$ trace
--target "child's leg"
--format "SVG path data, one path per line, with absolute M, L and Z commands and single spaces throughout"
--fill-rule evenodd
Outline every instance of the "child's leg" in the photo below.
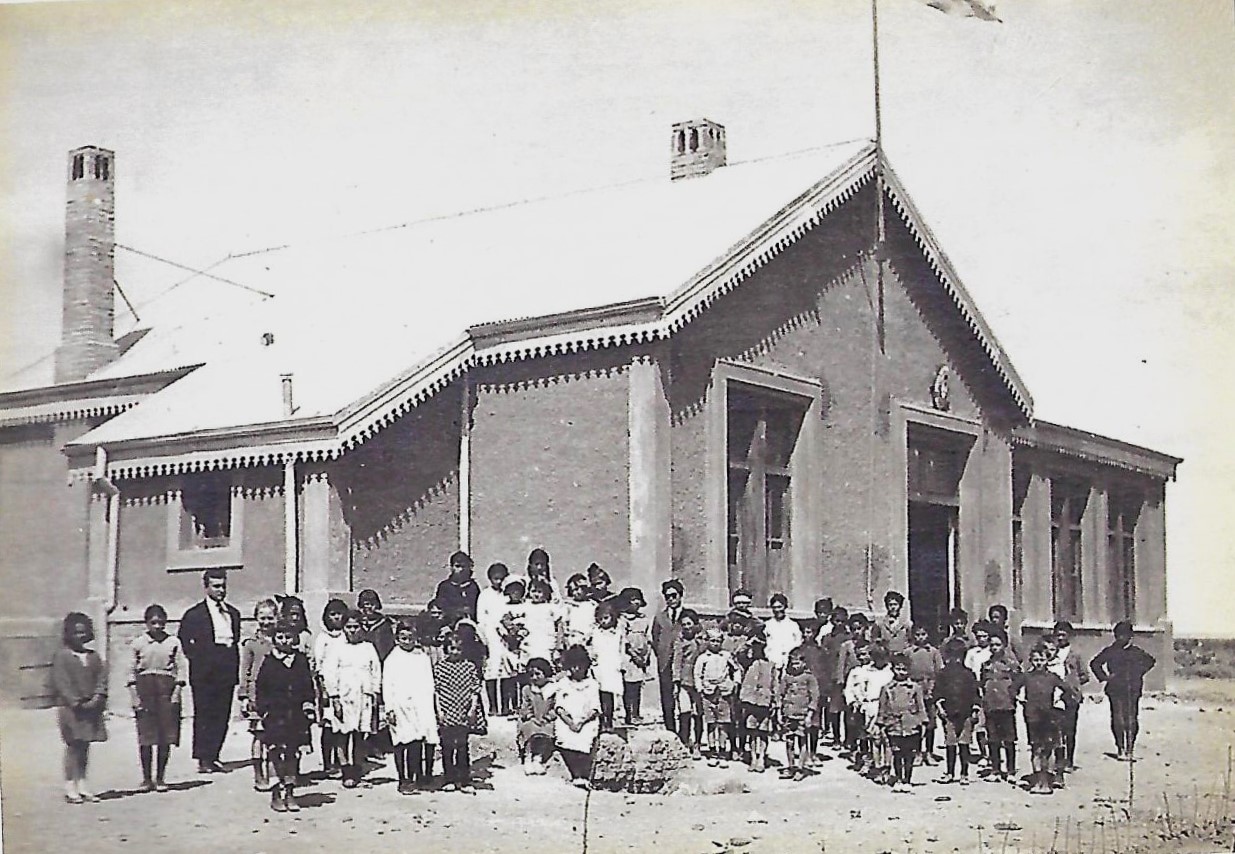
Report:
M 924 757 L 927 762 L 938 762 L 934 754 L 936 733 L 936 722 L 933 716 L 928 716 L 925 726 L 924 739 Z
M 65 782 L 65 797 L 72 801 L 80 801 L 80 796 L 78 787 L 83 775 L 79 760 L 80 753 L 76 746 L 77 742 L 65 743 L 63 763 L 63 771 Z
M 405 757 L 405 766 L 409 783 L 419 782 L 425 779 L 424 768 L 424 742 L 419 740 L 405 745 L 406 750 Z
M 408 771 L 407 767 L 408 745 L 400 743 L 393 744 L 392 756 L 398 782 L 399 786 L 404 786 L 408 781 Z
M 164 784 L 166 769 L 170 756 L 171 746 L 162 744 L 157 746 L 156 763 L 156 774 L 155 779 L 156 785 Z
M 820 727 L 816 725 L 811 725 L 807 727 L 806 735 L 807 739 L 807 747 L 806 752 L 809 757 L 817 752 L 819 743 Z
M 960 775 L 962 780 L 967 779 L 971 762 L 970 745 L 966 742 L 961 742 L 957 748 L 959 757 Z
M 432 781 L 437 751 L 437 745 L 429 743 L 425 743 L 423 749 L 422 781 L 427 783 Z
M 143 785 L 147 786 L 153 784 L 153 747 L 146 745 L 139 745 L 139 754 L 143 778 Z
M 1016 742 L 1013 740 L 1003 741 L 1003 746 L 1006 757 L 1006 772 L 1008 776 L 1014 776 L 1016 773 Z
M 500 714 L 500 700 L 498 690 L 498 679 L 485 679 L 486 704 L 489 714 L 494 715 Z
M 613 722 L 615 707 L 615 693 L 601 690 L 600 693 L 601 717 L 601 728 L 607 730 L 611 730 L 613 726 Z
M 623 681 L 623 700 L 624 720 L 627 725 L 631 724 L 635 713 L 634 709 L 636 701 L 634 694 L 641 688 L 641 684 Z
M 1139 698 L 1133 698 L 1128 701 L 1126 728 L 1126 751 L 1130 759 L 1131 758 L 1139 732 Z
M 465 732 L 462 737 L 461 743 L 458 748 L 458 754 L 457 763 L 461 782 L 466 785 L 470 785 L 471 781 L 470 740 L 470 735 Z
M 957 763 L 959 749 L 957 745 L 945 745 L 946 769 L 946 776 L 949 778 L 955 778 Z

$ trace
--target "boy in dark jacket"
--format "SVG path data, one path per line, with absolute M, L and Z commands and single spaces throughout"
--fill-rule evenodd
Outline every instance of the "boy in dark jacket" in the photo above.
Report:
M 1157 663 L 1155 658 L 1132 643 L 1133 627 L 1129 621 L 1120 621 L 1113 627 L 1114 641 L 1091 660 L 1090 667 L 1095 676 L 1103 683 L 1110 706 L 1112 731 L 1116 744 L 1118 760 L 1132 762 L 1135 743 L 1139 728 L 1139 702 L 1143 689 L 1143 678 Z
M 1051 794 L 1054 787 L 1062 788 L 1063 782 L 1062 769 L 1055 766 L 1055 750 L 1059 743 L 1060 727 L 1066 697 L 1074 692 L 1058 674 L 1047 669 L 1053 651 L 1039 644 L 1029 655 L 1029 669 L 1021 674 L 1018 695 L 1022 701 L 1025 726 L 1030 747 L 1032 768 L 1031 791 L 1036 794 Z
M 960 764 L 960 784 L 968 785 L 973 722 L 978 701 L 977 677 L 963 664 L 967 646 L 961 638 L 951 638 L 943 646 L 944 666 L 936 678 L 933 699 L 936 712 L 943 725 L 945 741 L 946 773 L 941 782 L 950 783 L 958 780 L 955 774 L 958 756 Z

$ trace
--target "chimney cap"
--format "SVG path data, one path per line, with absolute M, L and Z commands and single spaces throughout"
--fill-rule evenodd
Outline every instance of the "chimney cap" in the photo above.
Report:
M 69 156 L 85 153 L 93 153 L 113 155 L 116 153 L 110 149 L 95 145 L 86 145 L 70 150 Z
M 718 168 L 725 166 L 727 161 L 725 126 L 701 116 L 700 118 L 676 122 L 671 126 L 671 149 L 670 176 L 672 180 L 706 175 Z

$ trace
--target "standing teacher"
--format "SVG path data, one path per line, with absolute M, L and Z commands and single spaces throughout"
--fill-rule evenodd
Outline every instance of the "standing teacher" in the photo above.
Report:
M 219 755 L 226 736 L 231 712 L 232 696 L 238 682 L 239 664 L 238 645 L 240 630 L 240 615 L 237 609 L 225 601 L 227 590 L 227 573 L 221 569 L 209 569 L 203 573 L 204 600 L 190 607 L 181 618 L 178 635 L 189 664 L 189 677 L 194 709 L 192 756 L 198 761 L 198 773 L 212 773 L 222 771 Z

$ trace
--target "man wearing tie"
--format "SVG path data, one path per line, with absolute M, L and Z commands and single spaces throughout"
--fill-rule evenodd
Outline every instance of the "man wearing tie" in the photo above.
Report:
M 678 579 L 671 579 L 662 583 L 662 594 L 665 601 L 665 608 L 656 614 L 652 623 L 652 643 L 657 662 L 660 698 L 665 727 L 671 732 L 676 732 L 675 698 L 671 663 L 674 642 L 677 636 L 677 627 L 678 617 L 682 609 L 684 587 Z
M 240 629 L 240 614 L 236 608 L 225 602 L 227 587 L 227 573 L 221 569 L 209 569 L 202 574 L 206 599 L 189 608 L 181 619 L 178 635 L 189 664 L 189 679 L 194 705 L 193 740 L 193 756 L 198 762 L 199 773 L 212 773 L 224 770 L 219 763 L 219 755 L 226 736 L 231 712 L 232 696 L 238 682 L 239 668 L 238 644 Z

